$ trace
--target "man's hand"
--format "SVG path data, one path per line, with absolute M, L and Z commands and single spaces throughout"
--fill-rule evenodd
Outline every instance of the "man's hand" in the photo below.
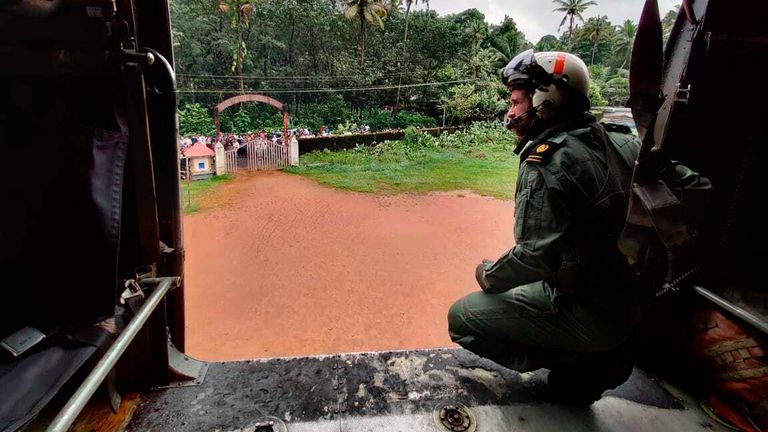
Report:
M 493 260 L 483 259 L 481 263 L 476 267 L 476 271 L 475 273 L 476 279 L 482 290 L 485 291 L 487 287 L 485 278 L 485 274 L 486 268 L 490 267 L 494 262 Z

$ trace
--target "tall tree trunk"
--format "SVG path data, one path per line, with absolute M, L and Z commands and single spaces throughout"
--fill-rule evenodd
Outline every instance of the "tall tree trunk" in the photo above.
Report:
M 593 43 L 591 59 L 591 64 L 595 64 L 595 57 L 597 46 L 599 42 L 600 38 L 599 31 L 598 29 L 595 34 L 595 39 Z
M 312 61 L 313 70 L 315 75 L 318 75 L 318 69 L 317 56 L 316 54 L 318 50 L 317 49 L 315 36 L 311 26 L 310 25 L 309 31 L 311 47 L 310 54 Z
M 573 29 L 574 15 L 572 14 L 570 15 L 569 28 L 569 38 L 568 36 L 569 41 L 571 41 L 573 37 Z
M 289 43 L 289 57 L 288 61 L 290 66 L 293 67 L 293 49 L 295 32 L 296 22 L 296 18 L 294 14 L 292 12 L 291 21 L 291 31 Z
M 360 42 L 360 66 L 362 67 L 364 66 L 365 44 L 365 18 L 361 9 L 360 12 L 360 38 L 359 36 Z
M 406 0 L 405 24 L 404 38 L 404 42 L 407 41 L 408 37 L 409 23 L 409 17 L 410 9 L 412 4 L 412 0 Z
M 241 93 L 244 92 L 243 67 L 243 61 L 244 57 L 243 48 L 243 37 L 242 14 L 240 10 L 240 0 L 237 0 L 235 14 L 236 12 L 237 40 L 237 55 L 235 67 L 235 71 L 237 76 L 237 79 Z

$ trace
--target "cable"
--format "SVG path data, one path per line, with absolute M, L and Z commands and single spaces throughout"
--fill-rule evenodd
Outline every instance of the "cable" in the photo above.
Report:
M 389 86 L 364 87 L 354 88 L 306 89 L 295 90 L 277 89 L 255 89 L 247 90 L 247 92 L 256 92 L 264 94 L 275 93 L 314 93 L 337 92 L 368 91 L 394 89 L 398 88 L 397 84 Z M 399 86 L 401 88 L 408 88 L 434 86 L 469 82 L 474 80 L 467 79 L 461 80 L 438 82 L 415 84 L 410 84 Z M 237 89 L 205 89 L 201 90 L 177 90 L 178 93 L 243 93 L 243 90 Z
M 327 79 L 350 78 L 360 78 L 360 75 L 334 75 L 312 76 L 269 76 L 247 75 L 226 75 L 204 74 L 177 73 L 176 76 L 197 78 L 224 79 L 228 78 L 231 79 L 243 79 L 264 80 L 283 79 L 287 80 L 300 79 Z M 407 74 L 407 72 L 398 72 L 396 73 L 390 73 L 378 75 L 377 77 L 396 76 Z

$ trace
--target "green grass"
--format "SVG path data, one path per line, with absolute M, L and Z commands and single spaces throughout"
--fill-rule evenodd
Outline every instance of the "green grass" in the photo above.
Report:
M 378 194 L 413 193 L 424 193 L 438 191 L 470 190 L 475 193 L 502 199 L 512 199 L 518 163 L 511 150 L 513 142 L 511 135 L 496 125 L 481 125 L 450 137 L 435 138 L 408 134 L 402 141 L 386 142 L 372 148 L 362 147 L 352 150 L 333 152 L 316 152 L 302 156 L 300 166 L 291 168 L 286 171 L 311 178 L 323 184 L 342 189 Z
M 181 180 L 181 196 L 184 214 L 192 214 L 201 211 L 200 201 L 214 190 L 217 186 L 229 182 L 234 178 L 230 175 L 225 175 L 221 176 L 215 176 L 209 179 L 201 180 L 194 180 L 189 183 L 189 196 L 188 193 L 188 186 L 185 180 Z

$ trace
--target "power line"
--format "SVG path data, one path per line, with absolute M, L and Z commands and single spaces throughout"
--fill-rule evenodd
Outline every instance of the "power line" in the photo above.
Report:
M 333 92 L 343 92 L 364 91 L 385 90 L 389 89 L 423 87 L 463 83 L 474 81 L 469 79 L 461 80 L 415 84 L 378 86 L 370 87 L 347 88 L 313 89 L 300 89 L 296 90 L 286 89 L 275 89 L 247 90 L 247 92 L 255 92 L 264 94 L 277 93 L 310 93 Z M 178 93 L 242 93 L 245 91 L 238 89 L 204 89 L 200 90 L 177 90 Z
M 360 79 L 361 75 L 334 75 L 312 76 L 269 76 L 247 75 L 224 75 L 202 74 L 178 73 L 176 75 L 179 77 L 202 78 L 207 79 L 238 79 L 261 80 L 291 80 L 334 79 L 353 78 Z M 375 78 L 383 77 L 398 76 L 406 74 L 408 72 L 397 72 L 377 75 Z

